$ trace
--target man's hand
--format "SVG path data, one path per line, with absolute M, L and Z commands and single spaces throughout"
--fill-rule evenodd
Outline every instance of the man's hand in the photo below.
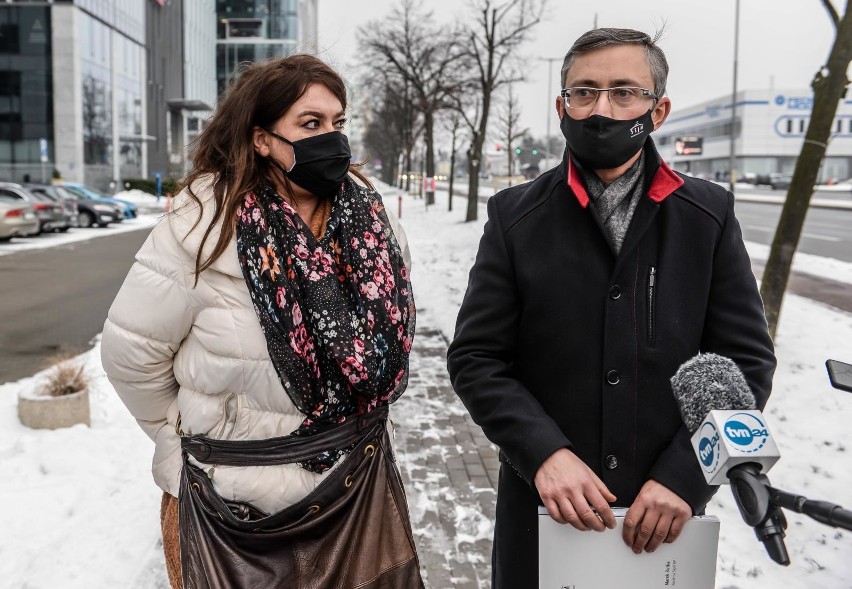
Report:
M 623 533 L 623 540 L 637 555 L 643 551 L 652 552 L 662 543 L 673 543 L 681 533 L 685 524 L 692 516 L 691 508 L 683 499 L 663 485 L 653 480 L 648 480 L 643 486 L 624 518 Z
M 617 499 L 591 469 L 570 450 L 563 448 L 551 455 L 541 466 L 535 475 L 534 482 L 542 500 L 552 518 L 562 524 L 568 523 L 579 530 L 584 531 L 590 529 L 602 531 L 606 528 L 615 529 L 616 521 L 608 502 L 612 502 Z

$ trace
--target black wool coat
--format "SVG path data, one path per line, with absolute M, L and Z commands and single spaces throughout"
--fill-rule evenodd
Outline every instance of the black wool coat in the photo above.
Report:
M 571 157 L 530 183 L 504 190 L 488 201 L 488 217 L 448 355 L 448 367 L 455 391 L 488 438 L 500 448 L 501 463 L 493 557 L 494 589 L 537 587 L 537 505 L 541 504 L 533 482 L 538 468 L 556 449 L 570 448 L 592 469 L 618 498 L 614 505 L 629 507 L 646 481 L 653 478 L 680 496 L 699 514 L 717 489 L 706 485 L 668 381 L 682 363 L 700 352 L 712 352 L 733 359 L 743 372 L 762 409 L 767 400 L 776 363 L 758 290 L 735 215 L 733 195 L 716 184 L 676 174 L 660 158 L 651 140 L 646 141 L 645 192 L 637 206 L 619 255 L 615 256 L 588 206 L 589 197 Z

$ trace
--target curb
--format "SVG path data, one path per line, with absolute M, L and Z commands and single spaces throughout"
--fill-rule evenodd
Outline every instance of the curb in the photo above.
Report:
M 773 204 L 782 205 L 786 202 L 786 197 L 776 196 L 767 196 L 748 194 L 739 195 L 734 193 L 735 201 L 765 204 Z M 809 208 L 821 208 L 839 210 L 852 210 L 852 202 L 848 202 L 836 200 L 820 198 L 812 198 L 809 204 Z

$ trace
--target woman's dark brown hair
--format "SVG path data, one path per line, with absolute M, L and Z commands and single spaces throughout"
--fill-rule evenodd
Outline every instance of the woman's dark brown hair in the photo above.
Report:
M 248 64 L 218 104 L 215 114 L 196 141 L 193 151 L 193 169 L 185 180 L 188 193 L 202 207 L 201 201 L 191 188 L 195 181 L 209 176 L 213 177 L 214 216 L 203 237 L 196 259 L 195 267 L 196 283 L 200 273 L 210 266 L 226 249 L 235 232 L 235 213 L 245 194 L 258 188 L 261 183 L 269 181 L 272 173 L 269 160 L 257 154 L 253 145 L 252 136 L 254 128 L 268 129 L 289 110 L 312 84 L 321 84 L 329 89 L 345 110 L 347 106 L 345 83 L 332 68 L 316 57 L 304 54 L 297 54 L 268 62 Z M 224 217 L 222 228 L 213 251 L 206 260 L 202 260 L 202 250 L 214 226 Z M 369 185 L 365 178 L 350 165 L 350 172 Z

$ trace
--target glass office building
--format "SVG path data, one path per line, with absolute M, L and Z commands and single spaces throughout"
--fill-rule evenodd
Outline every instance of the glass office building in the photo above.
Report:
M 316 0 L 217 0 L 217 86 L 220 94 L 231 80 L 238 65 L 243 62 L 252 62 L 289 55 L 297 51 L 315 51 L 316 27 Z
M 13 179 L 22 180 L 27 177 L 34 181 L 51 178 L 53 157 L 53 76 L 51 26 L 51 8 L 46 5 L 20 5 L 16 3 L 0 9 L 0 179 Z
M 286 56 L 298 50 L 316 52 L 317 0 L 0 0 L 0 181 L 49 180 L 56 175 L 64 180 L 85 183 L 106 191 L 120 188 L 122 179 L 181 176 L 190 168 L 191 142 L 199 134 L 237 63 Z
M 145 86 L 144 0 L 57 0 L 51 1 L 17 0 L 0 4 L 0 180 L 41 181 L 56 176 L 106 189 L 121 177 L 139 177 L 145 170 L 143 90 Z

